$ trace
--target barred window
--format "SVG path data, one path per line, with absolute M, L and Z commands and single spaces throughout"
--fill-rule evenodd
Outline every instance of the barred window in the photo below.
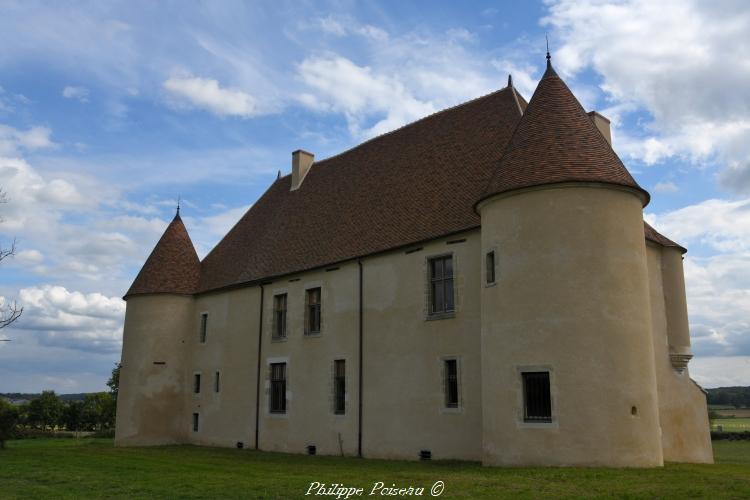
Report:
M 550 382 L 549 372 L 522 372 L 523 381 L 524 401 L 524 421 L 529 422 L 551 422 L 551 405 Z
M 446 359 L 444 362 L 444 375 L 445 397 L 445 408 L 458 408 L 459 395 L 458 392 L 458 374 L 457 359 Z
M 334 360 L 334 414 L 341 415 L 345 414 L 346 374 L 345 360 Z
M 287 294 L 285 293 L 274 296 L 273 334 L 273 338 L 282 338 L 286 337 L 287 309 Z
M 193 413 L 192 416 L 192 426 L 193 432 L 198 432 L 199 428 L 199 414 L 197 413 Z
M 199 373 L 194 373 L 193 392 L 198 395 L 201 391 L 201 374 Z
M 486 283 L 491 284 L 495 282 L 495 252 L 491 251 L 486 254 Z
M 286 363 L 272 363 L 271 365 L 270 410 L 271 413 L 286 413 Z
M 221 392 L 220 391 L 220 372 L 216 370 L 214 380 L 214 391 L 217 393 Z
M 199 339 L 200 343 L 206 343 L 207 333 L 207 324 L 208 314 L 204 312 L 201 316 L 200 330 Z
M 308 335 L 321 333 L 321 288 L 313 288 L 306 291 L 305 326 L 305 334 Z
M 452 255 L 429 259 L 430 275 L 430 314 L 436 314 L 454 311 L 453 269 Z

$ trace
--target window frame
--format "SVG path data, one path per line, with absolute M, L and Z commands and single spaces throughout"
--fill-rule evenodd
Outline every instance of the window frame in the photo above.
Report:
M 454 317 L 457 309 L 456 298 L 457 298 L 456 287 L 456 260 L 454 252 L 450 252 L 437 255 L 433 255 L 426 258 L 427 298 L 427 319 L 437 319 L 450 318 Z M 442 292 L 441 309 L 438 309 L 436 293 L 438 282 Z M 434 263 L 441 261 L 441 270 L 439 278 L 436 276 Z M 445 269 L 445 262 L 450 262 L 450 276 L 446 276 Z M 451 299 L 451 306 L 449 309 L 446 291 L 449 291 Z M 446 286 L 448 281 L 450 281 L 450 287 Z
M 288 324 L 288 293 L 284 292 L 273 295 L 272 338 L 274 340 L 282 340 L 287 338 Z M 282 300 L 283 298 L 283 308 L 278 307 Z
M 522 421 L 526 424 L 550 424 L 554 422 L 554 410 L 552 392 L 552 377 L 551 370 L 543 369 L 527 369 L 521 371 L 522 399 Z M 545 376 L 546 380 L 546 388 L 543 381 L 541 388 L 538 385 L 532 388 L 530 383 L 533 378 L 542 378 L 539 376 Z M 534 394 L 535 402 L 530 406 L 531 397 L 530 393 L 532 389 L 538 394 Z M 544 392 L 546 392 L 547 400 L 543 402 L 544 396 Z M 538 411 L 539 407 L 542 407 L 542 411 Z M 533 411 L 535 415 L 529 415 Z M 534 384 L 538 384 L 537 380 Z M 541 391 L 541 395 L 537 392 Z
M 199 336 L 199 344 L 206 344 L 207 340 L 207 329 L 209 313 L 207 312 L 200 312 Z
M 334 415 L 342 416 L 346 414 L 346 359 L 340 358 L 333 361 L 333 411 Z M 339 369 L 341 366 L 341 372 Z
M 194 395 L 199 395 L 201 394 L 202 378 L 202 373 L 200 372 L 194 372 L 193 375 L 193 382 L 192 387 L 193 391 L 192 391 Z
M 322 286 L 316 286 L 305 289 L 305 306 L 304 329 L 304 336 L 316 336 L 321 334 L 322 330 Z M 313 318 L 317 318 L 317 329 L 313 329 L 311 323 Z M 317 303 L 311 303 L 311 299 L 317 292 Z
M 494 249 L 487 252 L 485 258 L 485 284 L 489 286 L 496 284 L 496 253 Z
M 443 364 L 443 409 L 450 411 L 455 411 L 461 409 L 461 398 L 460 375 L 460 365 L 458 357 L 447 357 L 442 358 Z M 451 383 L 452 381 L 455 385 L 455 402 L 451 401 Z M 451 374 L 449 372 L 449 364 L 453 364 L 455 372 L 453 375 L 453 380 L 451 381 Z
M 287 362 L 273 362 L 269 363 L 269 414 L 282 415 L 287 413 L 287 406 L 286 402 L 288 374 L 287 369 Z M 277 378 L 278 372 L 273 368 L 281 366 L 281 372 L 282 378 Z M 274 403 L 280 403 L 280 408 Z

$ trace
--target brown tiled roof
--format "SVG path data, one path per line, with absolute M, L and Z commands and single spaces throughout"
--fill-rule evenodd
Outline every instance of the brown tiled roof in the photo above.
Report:
M 204 291 L 250 282 L 317 267 L 427 240 L 480 226 L 480 220 L 472 207 L 495 168 L 526 103 L 511 86 L 499 91 L 435 114 L 364 143 L 339 155 L 314 163 L 298 190 L 290 191 L 290 176 L 283 177 L 275 182 L 203 261 L 199 290 Z
M 132 295 L 160 293 L 192 294 L 197 291 L 200 275 L 201 264 L 185 227 L 178 213 L 169 225 L 148 258 L 124 298 Z
M 644 194 L 644 206 L 648 201 L 648 194 L 638 185 L 567 86 L 548 63 L 547 69 L 532 97 L 494 173 L 478 201 L 485 199 L 497 194 L 526 187 L 565 182 L 595 182 L 615 184 L 633 188 Z
M 688 249 L 664 236 L 658 232 L 650 225 L 644 221 L 644 226 L 645 238 L 650 241 L 666 247 L 674 247 L 679 249 L 682 253 L 686 253 Z

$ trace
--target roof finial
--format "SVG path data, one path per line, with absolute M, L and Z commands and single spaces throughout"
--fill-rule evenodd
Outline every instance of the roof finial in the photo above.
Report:
M 510 73 L 508 76 L 508 82 L 507 86 L 509 87 L 513 87 L 512 75 Z
M 176 216 L 179 217 L 180 213 L 180 207 L 181 197 L 178 193 L 177 205 L 176 210 Z
M 551 58 L 549 50 L 549 43 L 548 36 L 545 32 L 546 48 L 546 53 L 547 67 L 549 68 L 551 65 Z
M 281 177 L 281 172 L 282 171 L 278 170 L 277 175 L 277 179 L 278 181 Z

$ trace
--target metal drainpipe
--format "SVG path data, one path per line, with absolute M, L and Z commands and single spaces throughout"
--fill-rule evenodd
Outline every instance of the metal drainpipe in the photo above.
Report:
M 264 287 L 261 282 L 260 287 L 261 292 L 260 296 L 259 321 L 258 334 L 257 367 L 256 376 L 256 409 L 255 432 L 255 449 L 259 450 L 259 416 L 260 394 L 261 355 L 262 339 L 263 314 L 264 296 Z
M 358 259 L 359 273 L 359 364 L 359 375 L 358 380 L 359 384 L 358 401 L 358 457 L 362 458 L 362 426 L 363 404 L 363 267 L 361 259 Z

